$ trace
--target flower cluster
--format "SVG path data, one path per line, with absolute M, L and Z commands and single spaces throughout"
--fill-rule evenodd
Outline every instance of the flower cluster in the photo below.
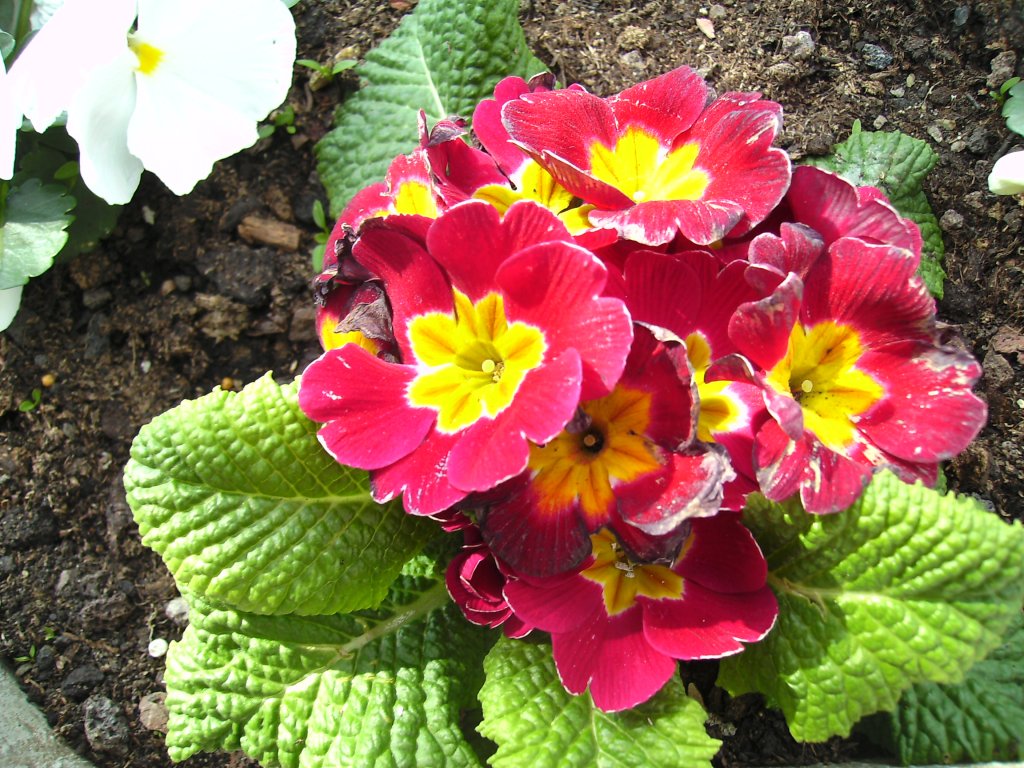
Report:
M 310 418 L 323 423 L 319 440 L 340 463 L 369 470 L 376 500 L 402 499 L 406 511 L 464 531 L 466 547 L 449 567 L 448 590 L 470 620 L 518 637 L 533 629 L 550 632 L 559 675 L 569 692 L 589 691 L 598 708 L 617 711 L 647 700 L 670 678 L 678 660 L 725 657 L 766 636 L 778 613 L 760 548 L 738 519 L 748 494 L 756 490 L 773 501 L 797 497 L 811 513 L 835 513 L 854 502 L 874 471 L 886 467 L 908 480 L 935 481 L 938 463 L 962 450 L 980 429 L 986 410 L 970 389 L 981 372 L 972 357 L 944 343 L 932 300 L 918 276 L 921 235 L 880 193 L 811 167 L 793 169 L 785 151 L 772 146 L 781 123 L 781 107 L 750 92 L 713 97 L 697 73 L 681 68 L 603 99 L 577 87 L 554 89 L 551 78 L 506 79 L 475 110 L 469 142 L 461 120 L 421 126 L 420 146 L 392 163 L 385 180 L 356 195 L 335 226 L 317 287 L 319 336 L 326 351 L 303 374 L 299 403 Z

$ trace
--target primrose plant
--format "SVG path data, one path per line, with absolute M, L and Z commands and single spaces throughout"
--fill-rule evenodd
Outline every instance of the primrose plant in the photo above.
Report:
M 257 123 L 284 100 L 290 84 L 295 53 L 295 33 L 293 17 L 281 0 L 69 0 L 39 4 L 23 0 L 14 3 L 8 20 L 0 12 L 0 24 L 10 24 L 14 34 L 0 31 L 5 61 L 0 78 L 0 180 L 0 221 L 4 234 L 0 242 L 0 329 L 6 328 L 17 310 L 23 284 L 49 267 L 58 251 L 70 255 L 89 248 L 113 226 L 115 213 L 108 207 L 129 202 L 145 168 L 155 173 L 175 194 L 185 194 L 210 173 L 214 162 L 252 145 L 258 139 Z M 24 117 L 36 133 L 21 129 Z
M 718 684 L 734 695 L 757 691 L 783 712 L 796 739 L 821 742 L 876 712 L 898 710 L 901 694 L 915 684 L 958 683 L 970 666 L 1001 644 L 1024 599 L 1024 533 L 972 502 L 934 490 L 941 463 L 964 449 L 983 426 L 986 407 L 972 391 L 981 369 L 971 356 L 946 342 L 920 268 L 922 233 L 879 191 L 815 167 L 797 167 L 774 145 L 783 110 L 753 93 L 712 94 L 700 76 L 684 66 L 606 98 L 541 77 L 505 79 L 463 120 L 421 121 L 419 147 L 394 159 L 384 178 L 355 194 L 334 226 L 314 288 L 322 353 L 292 385 L 261 379 L 239 393 L 216 392 L 165 414 L 143 429 L 133 447 L 125 485 L 145 543 L 161 552 L 191 604 L 191 626 L 167 656 L 168 749 L 176 760 L 203 749 L 242 749 L 267 766 L 406 765 L 601 765 L 606 758 L 657 766 L 708 765 L 720 743 L 705 731 L 703 707 L 685 693 L 679 663 L 720 658 Z

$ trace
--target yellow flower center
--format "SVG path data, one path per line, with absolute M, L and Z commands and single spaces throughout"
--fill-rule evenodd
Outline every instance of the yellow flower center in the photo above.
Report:
M 544 446 L 531 445 L 529 467 L 535 474 L 533 482 L 541 501 L 541 510 L 559 510 L 578 501 L 583 514 L 592 528 L 602 524 L 614 502 L 613 485 L 632 481 L 659 468 L 661 463 L 656 449 L 644 435 L 649 425 L 651 398 L 647 393 L 618 386 L 606 397 L 586 402 L 581 406 L 589 420 L 589 426 L 580 433 L 565 430 Z
M 622 612 L 633 606 L 638 595 L 654 599 L 680 599 L 683 593 L 684 585 L 682 577 L 664 565 L 632 563 L 611 532 L 605 529 L 591 536 L 594 563 L 582 573 L 583 577 L 603 585 L 603 594 L 607 615 L 612 616 Z
M 693 332 L 685 340 L 688 358 L 692 368 L 694 381 L 697 385 L 699 400 L 699 412 L 697 438 L 704 442 L 714 442 L 713 434 L 732 431 L 744 419 L 745 410 L 727 393 L 731 382 L 727 381 L 705 382 L 705 374 L 711 363 L 711 347 L 701 332 Z
M 438 213 L 436 201 L 429 187 L 422 182 L 409 180 L 401 182 L 393 193 L 393 213 L 402 214 L 416 214 L 436 219 Z
M 157 68 L 164 56 L 164 52 L 160 49 L 150 44 L 129 36 L 128 43 L 129 47 L 137 57 L 138 63 L 136 70 L 141 73 L 147 75 L 151 75 Z
M 711 179 L 705 171 L 693 167 L 701 146 L 694 141 L 669 152 L 655 137 L 638 127 L 629 127 L 612 148 L 597 142 L 592 146 L 590 156 L 592 175 L 616 188 L 637 203 L 652 201 L 683 200 L 696 200 L 702 197 Z
M 472 195 L 489 203 L 503 215 L 513 203 L 523 199 L 534 201 L 556 214 L 563 222 L 571 234 L 578 234 L 591 228 L 587 213 L 593 209 L 593 205 L 580 205 L 580 201 L 561 185 L 541 166 L 533 160 L 528 160 L 519 178 L 518 189 L 496 184 L 483 186 Z
M 883 387 L 873 378 L 855 367 L 863 352 L 858 333 L 850 327 L 826 321 L 806 329 L 798 322 L 792 331 L 786 356 L 769 372 L 768 381 L 778 391 L 791 394 L 801 405 L 805 428 L 812 432 L 826 447 L 841 453 L 853 443 L 856 420 L 884 395 Z
M 456 313 L 432 312 L 414 318 L 409 325 L 409 339 L 420 372 L 409 386 L 408 400 L 413 406 L 433 408 L 438 414 L 437 430 L 447 433 L 458 432 L 482 418 L 493 418 L 509 406 L 527 373 L 542 364 L 547 347 L 541 330 L 522 322 L 507 322 L 502 296 L 491 292 L 475 304 L 459 291 L 453 291 Z

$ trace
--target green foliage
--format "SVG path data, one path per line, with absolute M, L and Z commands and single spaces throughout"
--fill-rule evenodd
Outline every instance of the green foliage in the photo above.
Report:
M 1001 113 L 1005 120 L 1008 129 L 1024 137 L 1024 83 L 1021 83 L 1019 78 L 1014 78 L 1018 82 L 1008 81 L 1013 84 L 1006 90 L 1001 89 L 1000 93 L 1005 95 Z
M 260 616 L 221 609 L 193 597 L 191 604 L 191 623 L 180 642 L 172 644 L 167 657 L 168 752 L 177 761 L 200 751 L 241 749 L 266 766 L 314 768 L 369 766 L 460 768 L 480 765 L 477 756 L 459 729 L 460 709 L 474 704 L 480 684 L 482 660 L 495 634 L 470 625 L 449 601 L 442 582 L 401 577 L 380 609 L 343 616 Z
M 894 712 L 878 718 L 875 724 L 882 739 L 905 764 L 940 764 L 1015 760 L 1021 758 L 1024 741 L 1024 615 L 1019 614 L 1003 645 L 973 667 L 960 685 L 917 684 L 904 694 Z
M 943 270 L 944 248 L 940 227 L 922 187 L 923 180 L 937 162 L 938 156 L 925 142 L 898 132 L 877 132 L 863 131 L 858 120 L 847 140 L 834 146 L 832 154 L 821 158 L 810 158 L 807 163 L 836 173 L 854 184 L 876 186 L 884 192 L 899 213 L 917 224 L 924 239 L 920 273 L 932 295 L 942 298 L 945 274 Z
M 721 663 L 719 683 L 734 694 L 758 690 L 784 712 L 795 739 L 821 742 L 833 735 L 847 735 L 859 718 L 877 711 L 894 709 L 903 691 L 918 681 L 957 683 L 969 667 L 998 645 L 1024 599 L 1024 527 L 1007 525 L 969 498 L 943 495 L 919 485 L 909 486 L 887 472 L 876 477 L 858 502 L 840 514 L 812 517 L 794 505 L 781 506 L 754 498 L 744 516 L 769 560 L 771 584 L 781 605 L 778 623 L 766 640 Z
M 19 411 L 25 413 L 30 412 L 36 408 L 37 408 L 41 401 L 41 389 L 35 387 L 31 392 L 30 396 L 19 403 L 18 408 Z
M 426 111 L 428 125 L 453 114 L 469 118 L 476 103 L 492 94 L 495 83 L 507 75 L 531 76 L 547 69 L 530 53 L 517 18 L 518 0 L 468 0 L 459 4 L 443 0 L 421 0 L 413 13 L 405 17 L 397 30 L 367 55 L 365 63 L 356 69 L 367 83 L 341 106 L 336 117 L 336 127 L 317 144 L 318 170 L 329 195 L 331 211 L 337 215 L 353 195 L 367 185 L 382 180 L 393 157 L 412 150 L 417 144 L 417 117 L 420 110 Z
M 12 183 L 6 191 L 6 200 L 0 200 L 0 290 L 25 285 L 29 278 L 37 276 L 48 269 L 68 238 L 67 228 L 72 219 L 67 213 L 75 206 L 75 199 L 69 196 L 61 186 L 44 185 L 37 179 L 31 178 L 19 183 Z M 5 184 L 0 184 L 0 198 L 4 197 L 3 193 Z
M 678 678 L 673 678 L 650 702 L 621 713 L 605 713 L 595 708 L 589 695 L 572 696 L 561 686 L 549 646 L 501 638 L 484 661 L 486 681 L 479 694 L 485 714 L 479 732 L 499 745 L 490 762 L 496 768 L 605 768 L 633 765 L 648 768 L 700 768 L 709 766 L 721 743 L 707 735 L 704 728 L 705 713 L 699 703 L 687 697 Z
M 316 439 L 316 426 L 298 408 L 296 383 L 280 388 L 268 374 L 239 393 L 217 391 L 164 413 L 142 429 L 134 441 L 125 474 L 126 493 L 145 544 L 159 552 L 182 590 L 256 614 L 320 614 L 352 611 L 377 605 L 407 560 L 419 550 L 436 529 L 431 523 L 405 514 L 398 502 L 380 505 L 371 500 L 366 472 L 341 466 L 325 452 Z

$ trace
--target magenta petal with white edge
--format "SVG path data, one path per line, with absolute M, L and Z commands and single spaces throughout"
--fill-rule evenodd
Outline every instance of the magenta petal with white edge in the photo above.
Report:
M 841 238 L 830 247 L 827 254 L 816 263 L 807 276 L 801 316 L 807 326 L 829 320 L 856 328 L 863 346 L 868 347 L 905 339 L 932 340 L 935 334 L 935 304 L 921 278 L 916 275 L 917 261 L 909 251 L 885 245 L 867 243 L 855 238 Z
M 964 450 L 985 424 L 986 405 L 970 390 L 982 373 L 979 364 L 968 353 L 907 341 L 866 352 L 857 365 L 883 384 L 887 394 L 884 400 L 860 419 L 858 429 L 876 446 L 902 460 L 930 464 L 949 459 Z
M 606 712 L 622 711 L 641 704 L 655 695 L 676 672 L 676 660 L 649 643 L 638 625 L 642 617 L 641 612 L 635 608 L 606 620 L 590 674 L 589 691 L 596 707 Z M 591 628 L 579 628 L 573 632 L 552 637 L 553 655 L 564 684 L 568 687 L 563 669 L 571 664 L 573 678 L 581 677 L 584 670 L 571 656 L 581 643 L 590 641 Z
M 921 252 L 922 242 L 919 229 L 912 221 L 902 218 L 880 192 L 872 188 L 857 187 L 835 174 L 810 166 L 800 166 L 794 170 L 792 180 L 784 202 L 797 222 L 807 225 L 822 235 L 827 245 L 842 237 L 857 237 L 870 242 L 885 243 L 908 250 L 919 256 Z
M 696 519 L 691 522 L 692 537 L 674 570 L 688 582 L 695 581 L 710 590 L 720 593 L 742 593 L 756 591 L 765 586 L 767 575 L 767 564 L 758 544 L 748 529 L 742 524 L 739 514 L 724 512 L 713 517 Z
M 421 244 L 402 231 L 391 228 L 383 221 L 370 220 L 353 248 L 353 255 L 357 262 L 382 280 L 393 312 L 394 333 L 403 355 L 403 361 L 410 363 L 414 360 L 407 331 L 408 324 L 415 316 L 431 312 L 454 313 L 452 291 L 444 274 L 438 265 L 427 253 Z
M 451 454 L 446 468 L 452 485 L 467 491 L 485 491 L 518 474 L 526 467 L 529 456 L 528 438 L 534 442 L 543 444 L 555 437 L 572 417 L 578 404 L 581 375 L 579 358 L 575 350 L 569 349 L 554 360 L 530 371 L 522 382 L 510 407 L 493 419 L 482 419 L 461 432 Z
M 517 578 L 509 581 L 504 588 L 505 597 L 515 614 L 536 628 L 552 633 L 564 633 L 581 626 L 591 626 L 605 619 L 602 587 L 597 583 L 581 577 L 576 572 L 570 574 L 541 579 Z
M 707 85 L 701 76 L 689 67 L 683 66 L 652 79 L 630 87 L 608 99 L 620 127 L 639 126 L 668 143 L 681 133 L 690 128 L 697 119 L 707 103 L 709 93 Z
M 644 202 L 622 210 L 595 210 L 590 212 L 589 219 L 594 226 L 613 228 L 624 238 L 649 245 L 661 245 L 671 242 L 679 232 L 691 242 L 701 245 L 708 245 L 722 239 L 743 219 L 744 209 L 740 203 L 723 199 L 709 199 L 707 194 L 703 200 L 668 200 Z
M 580 399 L 592 399 L 608 393 L 621 376 L 633 337 L 632 323 L 623 301 L 601 296 L 607 277 L 606 268 L 592 253 L 570 243 L 552 242 L 530 247 L 514 255 L 499 268 L 496 279 L 506 298 L 509 317 L 543 329 L 550 354 L 559 354 L 562 349 L 575 348 L 579 353 L 583 368 L 583 386 Z
M 794 274 L 790 274 L 771 295 L 761 300 L 740 305 L 729 322 L 728 335 L 737 349 L 758 367 L 765 371 L 772 369 L 777 362 L 784 358 L 788 350 L 791 332 L 799 317 L 804 288 L 802 281 Z
M 456 488 L 451 484 L 445 471 L 449 454 L 457 436 L 431 431 L 422 443 L 408 455 L 389 465 L 370 473 L 374 499 L 382 503 L 402 495 L 405 511 L 414 515 L 434 515 L 447 509 L 467 496 L 467 492 Z
M 327 352 L 309 366 L 303 374 L 299 392 L 299 405 L 311 420 L 328 423 L 318 433 L 320 440 L 331 455 L 341 463 L 364 469 L 374 469 L 383 467 L 407 455 L 417 447 L 434 424 L 435 414 L 431 409 L 411 408 L 406 401 L 406 388 L 415 375 L 413 368 L 383 362 L 356 345 L 351 344 Z
M 674 658 L 685 660 L 719 658 L 741 652 L 744 648 L 743 642 L 755 642 L 765 637 L 774 625 L 778 612 L 777 601 L 770 588 L 765 586 L 753 591 L 727 594 L 710 590 L 693 581 L 686 580 L 682 600 L 655 600 L 643 597 L 638 597 L 643 609 L 644 631 L 645 638 L 653 648 Z

